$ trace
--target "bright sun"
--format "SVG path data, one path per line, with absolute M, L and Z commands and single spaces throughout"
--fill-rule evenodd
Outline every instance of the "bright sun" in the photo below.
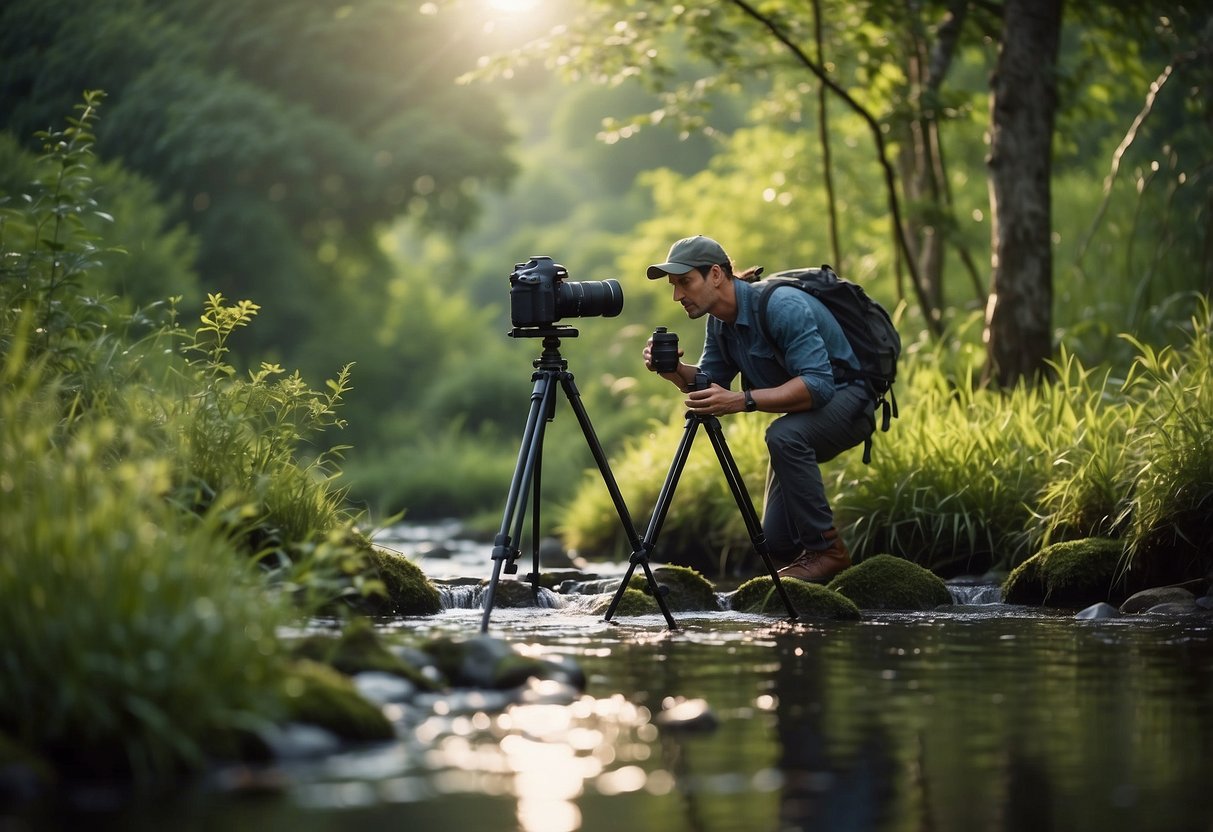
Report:
M 498 11 L 509 13 L 524 13 L 532 10 L 539 4 L 540 0 L 488 0 L 489 6 Z

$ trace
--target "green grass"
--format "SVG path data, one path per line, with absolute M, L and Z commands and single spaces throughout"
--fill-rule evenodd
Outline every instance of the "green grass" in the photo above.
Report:
M 876 434 L 872 464 L 865 467 L 857 449 L 824 466 L 828 492 L 843 536 L 858 557 L 892 553 L 946 576 L 1009 570 L 1049 543 L 1092 536 L 1126 538 L 1132 560 L 1124 565 L 1166 581 L 1201 576 L 1212 564 L 1210 517 L 1213 513 L 1213 340 L 1208 302 L 1200 301 L 1186 331 L 1187 344 L 1158 351 L 1128 338 L 1139 354 L 1127 378 L 1116 380 L 1109 368 L 1091 369 L 1063 351 L 1050 382 L 998 392 L 975 383 L 981 354 L 946 347 L 916 348 L 908 353 L 896 388 L 901 411 L 890 432 Z M 750 551 L 748 536 L 705 437 L 697 445 L 683 475 L 658 546 L 678 553 L 700 548 L 717 558 Z M 627 446 L 611 463 L 630 506 L 651 507 L 673 456 L 683 424 L 680 411 Z M 567 541 L 586 552 L 617 556 L 623 547 L 617 519 L 593 472 L 586 479 L 563 518 Z M 723 419 L 728 440 L 757 505 L 767 462 L 762 433 L 771 416 Z

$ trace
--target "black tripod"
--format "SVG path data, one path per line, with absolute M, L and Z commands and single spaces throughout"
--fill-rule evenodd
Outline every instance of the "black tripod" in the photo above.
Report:
M 705 426 L 731 491 L 740 510 L 754 547 L 766 566 L 792 621 L 797 621 L 797 613 L 782 583 L 770 555 L 761 523 L 739 470 L 727 444 L 718 418 L 710 415 L 701 415 L 688 411 L 683 435 L 659 495 L 644 538 L 640 546 L 634 549 L 628 569 L 605 615 L 605 619 L 609 621 L 614 613 L 637 565 L 642 566 L 652 588 L 653 582 L 648 561 L 666 516 L 681 474 L 687 460 L 698 428 L 701 424 Z M 656 589 L 654 594 L 664 611 L 665 601 Z M 707 384 L 705 379 L 696 379 L 696 390 Z
M 559 351 L 561 337 L 576 337 L 578 331 L 564 326 L 531 330 L 514 330 L 510 334 L 517 337 L 543 337 L 543 352 L 532 364 L 536 369 L 532 376 L 534 384 L 527 421 L 500 528 L 494 540 L 493 571 L 485 597 L 481 631 L 486 633 L 502 568 L 508 574 L 517 574 L 517 560 L 521 553 L 516 543 L 521 537 L 527 491 L 531 489 L 534 503 L 532 534 L 533 571 L 527 576 L 537 594 L 539 585 L 540 491 L 543 441 L 546 423 L 554 419 L 557 383 L 563 388 L 603 478 L 634 552 L 639 551 L 642 544 L 612 473 L 605 453 L 595 433 L 570 372 Z M 677 629 L 665 601 L 663 589 L 657 585 L 646 559 L 641 563 L 650 588 L 670 628 Z M 637 561 L 634 557 L 627 574 L 630 579 Z

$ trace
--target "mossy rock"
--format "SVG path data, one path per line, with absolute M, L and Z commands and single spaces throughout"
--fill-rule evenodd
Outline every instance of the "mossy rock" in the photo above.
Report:
M 372 560 L 386 591 L 385 609 L 376 611 L 405 615 L 431 615 L 441 611 L 440 595 L 434 585 L 414 563 L 399 554 L 378 549 L 372 549 Z
M 290 720 L 317 725 L 330 731 L 344 739 L 356 741 L 384 740 L 394 738 L 394 728 L 380 708 L 361 696 L 350 679 L 330 666 L 305 659 L 291 663 L 283 685 Z
M 1008 603 L 1028 605 L 1046 605 L 1069 608 L 1084 608 L 1094 603 L 1105 602 L 1117 606 L 1124 601 L 1125 591 L 1118 583 L 1124 547 L 1120 540 L 1105 538 L 1088 538 L 1079 540 L 1062 542 L 1045 547 L 1014 569 L 1002 586 L 1003 600 Z
M 800 617 L 817 619 L 858 620 L 860 616 L 859 608 L 849 599 L 826 587 L 790 578 L 781 578 L 780 582 Z M 763 575 L 751 579 L 740 586 L 730 599 L 732 609 L 741 612 L 778 615 L 787 614 L 787 609 L 770 575 Z
M 952 602 L 951 594 L 943 580 L 926 568 L 899 557 L 883 554 L 869 558 L 839 574 L 828 584 L 828 588 L 851 600 L 861 609 L 892 610 L 929 610 Z
M 637 589 L 629 588 L 624 591 L 612 616 L 638 616 L 656 614 L 660 612 L 658 605 L 652 595 Z M 614 597 L 613 593 L 595 599 L 591 606 L 591 612 L 596 615 L 605 615 Z
M 292 646 L 292 653 L 297 657 L 329 665 L 341 672 L 350 675 L 370 671 L 386 672 L 405 678 L 423 690 L 434 690 L 438 685 L 419 669 L 384 646 L 370 622 L 364 618 L 354 618 L 347 623 L 341 633 L 335 636 L 327 635 L 311 635 Z
M 666 587 L 668 591 L 664 598 L 670 611 L 687 611 L 718 610 L 719 606 L 713 584 L 699 572 L 689 567 L 681 566 L 660 566 L 652 569 L 655 581 L 661 586 Z M 636 570 L 629 582 L 629 589 L 635 589 L 647 594 L 651 592 L 646 576 L 642 570 Z

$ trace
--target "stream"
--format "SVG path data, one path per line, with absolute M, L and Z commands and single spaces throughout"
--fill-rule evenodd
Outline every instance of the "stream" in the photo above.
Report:
M 866 613 L 859 622 L 793 623 L 733 612 L 675 613 L 679 629 L 670 632 L 659 614 L 606 622 L 558 596 L 545 608 L 493 610 L 489 632 L 527 654 L 570 657 L 586 672 L 587 686 L 579 693 L 535 682 L 518 695 L 472 691 L 386 708 L 397 729 L 396 741 L 275 765 L 265 789 L 202 787 L 167 806 L 128 808 L 109 818 L 121 829 L 246 829 L 268 832 L 380 830 L 519 830 L 529 832 L 620 829 L 701 832 L 724 830 L 1068 830 L 1153 830 L 1209 832 L 1213 767 L 1213 617 L 1145 615 L 1078 621 L 1073 612 L 998 604 L 997 589 L 970 582 L 951 587 L 957 605 L 929 613 Z M 455 527 L 401 530 L 384 544 L 404 552 L 437 581 L 491 575 L 490 545 L 459 541 Z M 380 619 L 383 634 L 412 644 L 440 634 L 462 638 L 478 635 L 482 614 L 471 591 L 455 582 L 444 587 L 448 608 L 433 617 Z M 607 565 L 603 577 L 621 574 L 624 565 Z

